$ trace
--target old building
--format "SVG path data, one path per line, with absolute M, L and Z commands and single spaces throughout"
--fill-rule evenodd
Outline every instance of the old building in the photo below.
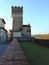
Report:
M 22 34 L 30 37 L 31 35 L 31 27 L 28 23 L 28 25 L 23 25 L 22 30 Z
M 12 12 L 13 24 L 13 37 L 21 37 L 21 31 L 23 23 L 23 7 L 19 8 L 21 7 L 12 7 Z
M 13 37 L 18 37 L 27 36 L 31 37 L 31 28 L 30 24 L 26 25 L 23 25 L 23 7 L 15 7 L 17 6 L 13 7 L 12 5 L 12 13 L 13 25 Z
M 5 24 L 6 24 L 4 20 L 5 19 L 1 19 L 0 17 L 0 43 L 3 42 L 7 41 L 7 30 L 5 28 Z

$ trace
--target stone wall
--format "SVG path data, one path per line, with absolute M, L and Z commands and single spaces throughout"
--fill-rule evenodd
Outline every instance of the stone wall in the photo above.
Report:
M 31 26 L 27 25 L 23 25 L 22 32 L 22 34 L 27 36 L 31 37 Z
M 38 45 L 49 48 L 49 39 L 34 39 L 34 40 Z
M 13 31 L 18 31 L 22 28 L 23 22 L 23 7 L 12 7 L 12 12 L 13 24 Z

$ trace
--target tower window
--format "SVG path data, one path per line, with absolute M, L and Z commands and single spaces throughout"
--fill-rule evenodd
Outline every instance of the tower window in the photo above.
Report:
M 31 32 L 30 28 L 29 30 L 28 28 L 27 32 Z

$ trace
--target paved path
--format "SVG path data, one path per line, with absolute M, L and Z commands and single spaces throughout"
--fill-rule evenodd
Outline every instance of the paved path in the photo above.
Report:
M 19 45 L 19 44 L 16 39 L 13 39 L 13 40 L 8 47 L 6 51 L 0 59 L 0 65 L 30 65 L 25 56 L 22 50 Z

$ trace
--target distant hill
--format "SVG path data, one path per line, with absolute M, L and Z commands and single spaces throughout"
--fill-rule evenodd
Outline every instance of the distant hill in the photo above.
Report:
M 32 37 L 35 37 L 37 39 L 49 39 L 49 34 L 40 34 L 38 35 L 32 35 Z

